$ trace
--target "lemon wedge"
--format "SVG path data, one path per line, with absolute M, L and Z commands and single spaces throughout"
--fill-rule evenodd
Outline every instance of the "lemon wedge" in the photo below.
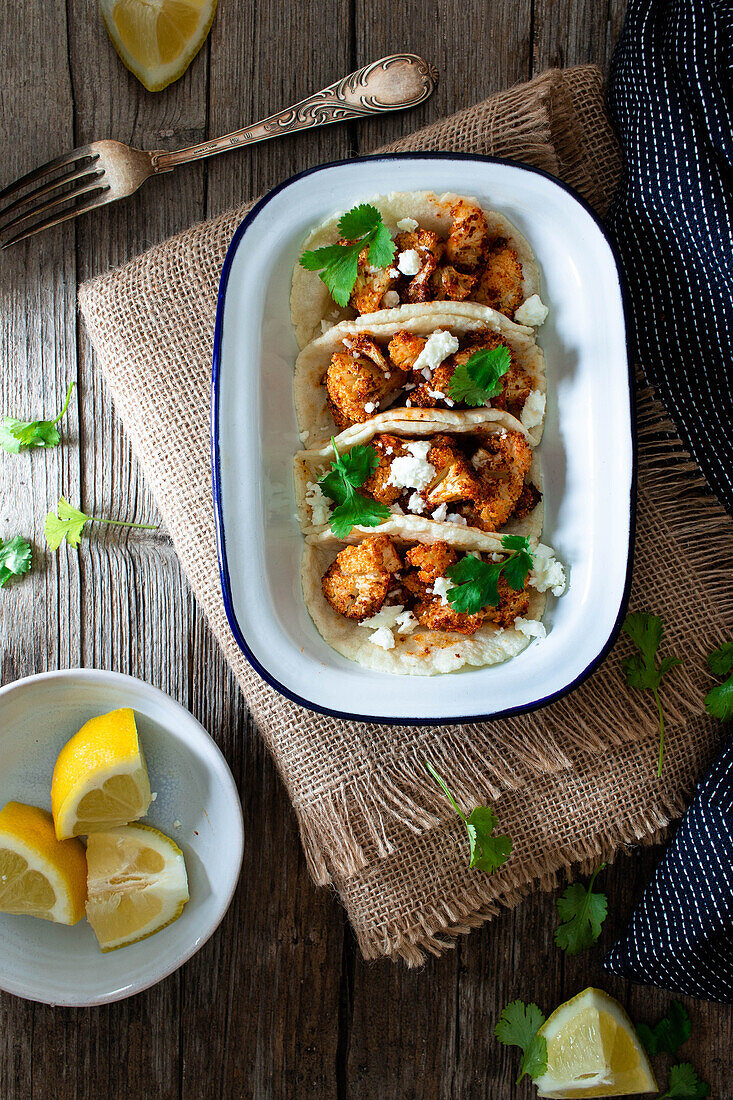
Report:
M 159 91 L 183 75 L 207 37 L 216 11 L 216 0 L 101 0 L 102 17 L 107 31 L 116 51 L 125 65 L 149 91 Z
M 189 897 L 187 876 L 183 854 L 172 839 L 152 827 L 138 823 L 89 835 L 87 849 L 88 887 L 87 915 L 103 953 L 143 940 L 164 928 L 179 917 Z
M 139 742 L 133 710 L 125 708 L 91 719 L 61 750 L 54 769 L 51 790 L 53 814 L 57 838 L 62 839 L 82 835 L 127 823 L 145 815 L 152 799 L 147 769 Z
M 79 840 L 60 841 L 56 838 L 52 816 L 45 810 L 11 801 L 0 812 L 0 912 L 30 915 L 65 925 L 74 925 L 83 917 L 87 890 L 86 886 L 87 868 L 84 848 Z
M 538 1031 L 547 1041 L 548 1059 L 547 1073 L 535 1080 L 539 1096 L 559 1098 L 622 1096 L 657 1091 L 657 1086 L 648 1058 L 629 1018 L 620 1004 L 603 991 L 590 987 L 557 1008 Z

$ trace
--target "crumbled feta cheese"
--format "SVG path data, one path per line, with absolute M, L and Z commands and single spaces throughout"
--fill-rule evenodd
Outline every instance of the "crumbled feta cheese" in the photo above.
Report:
M 435 476 L 436 471 L 433 465 L 427 461 L 427 454 L 431 446 L 430 442 L 413 441 L 405 444 L 405 449 L 409 452 L 408 456 L 400 456 L 393 459 L 391 465 L 387 484 L 403 488 L 409 488 L 421 490 L 427 487 Z
M 299 433 L 299 437 L 302 443 L 306 443 L 310 434 L 309 430 L 304 430 Z
M 386 308 L 393 308 L 399 306 L 400 302 L 399 294 L 393 290 L 388 290 L 383 297 L 383 303 Z
M 324 334 L 328 331 L 334 326 L 335 322 L 330 321 L 322 319 L 320 323 L 321 327 L 321 334 Z
M 407 503 L 407 507 L 410 512 L 417 514 L 423 514 L 425 511 L 425 503 L 424 501 L 417 491 L 414 491 L 411 495 Z
M 332 508 L 332 502 L 324 495 L 318 482 L 307 482 L 306 504 L 311 508 L 312 520 L 314 524 L 319 525 L 328 523 Z
M 418 222 L 414 219 L 410 217 L 406 217 L 397 221 L 396 226 L 399 231 L 404 232 L 414 232 L 418 227 Z
M 385 374 L 385 378 L 389 379 L 391 377 L 391 373 L 390 371 L 386 371 Z
M 439 391 L 433 391 L 428 388 L 427 392 L 429 396 L 436 400 L 445 400 L 446 396 L 443 392 Z
M 503 560 L 503 555 L 498 553 L 492 553 L 491 558 L 492 562 L 498 562 L 502 560 Z
M 369 414 L 373 413 L 378 407 L 378 403 L 372 402 L 367 402 L 364 406 L 365 412 Z
M 436 595 L 440 597 L 442 603 L 446 606 L 450 606 L 449 602 L 447 599 L 447 594 L 451 589 L 455 587 L 455 584 L 447 578 L 443 577 L 437 577 L 434 582 L 431 591 Z
M 521 422 L 525 428 L 529 429 L 541 423 L 544 416 L 546 404 L 546 396 L 538 390 L 531 390 L 527 398 L 520 417 Z
M 405 384 L 404 389 L 406 392 L 410 392 L 416 388 L 416 383 L 409 383 Z
M 537 591 L 542 592 L 549 590 L 556 596 L 562 595 L 566 586 L 566 577 L 563 565 L 555 559 L 550 548 L 540 542 L 533 552 L 534 565 L 529 578 L 529 582 Z
M 443 503 L 433 511 L 431 518 L 436 521 L 441 522 L 446 519 L 447 507 L 447 503 Z
M 426 381 L 430 381 L 432 376 L 432 372 L 430 368 L 426 366 L 422 369 L 421 373 L 423 377 L 424 377 Z
M 547 318 L 549 311 L 548 307 L 543 304 L 538 294 L 532 294 L 515 312 L 514 319 L 516 323 L 531 326 L 541 326 Z
M 409 249 L 399 254 L 397 264 L 399 271 L 403 274 L 410 276 L 416 275 L 420 271 L 421 265 L 421 261 L 418 252 L 414 249 Z
M 412 407 L 412 402 L 410 399 L 406 399 L 405 404 L 405 406 L 409 408 Z
M 389 446 L 385 448 L 385 452 L 388 456 L 394 453 L 394 450 L 392 446 Z
M 437 331 L 429 336 L 425 346 L 418 356 L 413 366 L 413 370 L 421 370 L 426 367 L 434 369 L 450 355 L 455 353 L 459 347 L 459 342 L 457 338 L 447 331 Z
M 391 629 L 398 624 L 399 617 L 404 610 L 404 606 L 400 604 L 383 606 L 379 611 L 369 618 L 361 621 L 360 625 L 365 626 L 371 629 L 376 629 L 383 627 Z
M 390 504 L 389 509 L 391 513 L 397 515 L 404 516 L 405 514 L 403 510 L 399 504 L 395 503 L 391 505 Z
M 382 626 L 369 636 L 369 642 L 385 650 L 391 649 L 395 647 L 395 640 L 392 631 L 386 627 Z
M 514 621 L 514 627 L 520 632 L 530 639 L 535 637 L 543 640 L 546 636 L 546 630 L 542 622 L 535 620 L 529 620 L 518 616 Z
M 411 634 L 418 625 L 418 621 L 410 610 L 406 610 L 400 614 L 397 618 L 398 627 L 397 632 L 404 635 Z
M 400 276 L 400 272 L 395 268 L 393 267 L 388 270 L 388 274 L 390 278 L 394 279 L 398 279 Z
M 453 512 L 447 514 L 446 519 L 449 522 L 463 526 L 467 526 L 467 520 L 461 515 L 457 513 Z

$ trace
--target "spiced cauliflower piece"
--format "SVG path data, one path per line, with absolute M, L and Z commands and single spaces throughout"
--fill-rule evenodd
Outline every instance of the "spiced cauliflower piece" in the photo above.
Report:
M 523 491 L 526 477 L 532 461 L 532 450 L 522 434 L 516 431 L 506 431 L 492 435 L 488 435 L 473 457 L 472 464 L 476 469 L 481 482 L 481 491 L 472 498 L 474 506 L 466 515 L 470 522 L 487 531 L 494 531 L 503 526 L 516 511 L 517 504 Z
M 395 575 L 402 567 L 402 562 L 390 538 L 385 535 L 375 535 L 366 538 L 356 546 L 347 546 L 340 551 L 322 578 L 322 589 L 324 597 L 335 610 L 346 617 L 358 621 L 371 617 L 380 610 L 393 584 Z
M 392 363 L 400 369 L 406 371 L 411 370 L 414 366 L 415 362 L 426 346 L 427 338 L 416 335 L 406 330 L 400 330 L 393 336 L 388 345 L 388 355 Z
M 444 243 L 436 233 L 419 227 L 415 230 L 398 234 L 395 241 L 397 251 L 395 260 L 398 264 L 400 253 L 415 251 L 419 257 L 420 266 L 416 274 L 408 278 L 399 291 L 402 300 L 409 303 L 419 303 L 433 300 L 434 295 L 431 284 L 431 278 L 436 270 L 444 251 Z
M 359 314 L 370 313 L 378 311 L 384 307 L 384 295 L 395 288 L 399 279 L 399 275 L 390 274 L 394 269 L 390 267 L 384 268 L 376 268 L 369 264 L 368 259 L 369 246 L 360 251 L 357 263 L 357 277 L 350 298 L 350 303 Z M 338 244 L 348 244 L 353 243 L 342 239 Z
M 446 434 L 433 437 L 432 445 L 428 455 L 428 461 L 436 468 L 436 477 L 424 494 L 425 500 L 430 507 L 436 507 L 443 503 L 449 504 L 458 501 L 474 501 L 480 498 L 482 494 L 481 480 L 453 439 Z
M 489 227 L 485 216 L 480 207 L 461 199 L 451 207 L 452 226 L 445 245 L 445 254 L 449 263 L 461 269 L 471 272 L 476 270 L 482 261 L 489 245 Z
M 403 493 L 402 487 L 389 482 L 393 459 L 407 454 L 401 440 L 398 436 L 386 433 L 382 433 L 374 437 L 371 443 L 379 459 L 379 464 L 361 486 L 361 492 L 370 496 L 377 501 L 388 506 L 398 501 Z
M 403 386 L 407 378 L 406 374 L 388 363 L 374 340 L 366 334 L 358 334 L 344 341 L 344 351 L 334 352 L 326 374 L 325 383 L 330 411 L 336 424 L 340 430 L 366 421 Z
M 513 319 L 515 311 L 523 302 L 523 271 L 516 251 L 505 238 L 497 238 L 491 242 L 483 259 L 474 293 L 474 299 L 480 303 L 487 305 Z

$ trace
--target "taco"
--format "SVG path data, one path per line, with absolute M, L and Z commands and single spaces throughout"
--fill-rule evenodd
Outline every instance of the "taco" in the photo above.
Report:
M 532 585 L 532 573 L 517 590 L 499 572 L 494 603 L 466 612 L 457 610 L 448 598 L 454 585 L 445 575 L 463 561 L 479 560 L 470 568 L 496 572 L 511 554 L 497 535 L 495 549 L 463 556 L 444 540 L 431 543 L 376 534 L 347 546 L 334 540 L 306 543 L 302 567 L 302 585 L 305 602 L 313 622 L 325 641 L 340 654 L 370 669 L 388 673 L 425 676 L 453 672 L 465 666 L 485 666 L 499 663 L 521 652 L 533 637 L 544 637 L 545 631 L 541 621 L 545 606 L 545 593 Z
M 354 526 L 355 537 L 372 532 L 430 540 L 443 539 L 455 547 L 467 549 L 490 549 L 495 545 L 494 532 L 524 535 L 536 541 L 542 530 L 542 504 L 539 464 L 528 443 L 526 429 L 510 414 L 497 410 L 476 409 L 464 412 L 395 408 L 343 431 L 335 440 L 337 454 L 343 457 L 368 451 L 375 467 L 356 487 L 360 495 L 387 507 L 390 514 L 376 527 Z M 300 524 L 306 535 L 327 531 L 335 501 L 325 495 L 319 481 L 330 470 L 335 456 L 332 443 L 299 452 L 294 461 L 295 490 Z
M 394 193 L 366 200 L 378 210 L 395 243 L 394 261 L 387 267 L 373 267 L 368 261 L 368 248 L 364 248 L 359 256 L 356 280 L 347 307 L 339 307 L 318 274 L 295 265 L 291 293 L 291 316 L 300 348 L 322 333 L 322 325 L 407 304 L 472 301 L 487 305 L 515 320 L 541 324 L 547 312 L 539 298 L 540 282 L 538 268 L 528 241 L 502 214 L 481 207 L 475 198 L 446 194 L 438 196 L 428 191 Z M 313 250 L 338 243 L 348 243 L 339 236 L 339 214 L 309 234 L 303 249 Z
M 446 409 L 466 409 L 479 405 L 508 412 L 525 426 L 530 444 L 535 447 L 541 439 L 546 390 L 544 357 L 529 327 L 518 326 L 487 306 L 459 302 L 449 312 L 441 304 L 409 305 L 390 312 L 389 320 L 380 322 L 369 316 L 339 323 L 302 350 L 295 364 L 294 399 L 301 437 L 307 447 L 315 446 L 354 424 L 363 423 L 388 407 Z M 457 399 L 453 374 L 460 367 L 467 371 L 470 359 L 479 351 L 496 351 L 502 347 L 507 368 L 498 381 L 496 394 L 484 401 L 472 395 L 470 401 Z

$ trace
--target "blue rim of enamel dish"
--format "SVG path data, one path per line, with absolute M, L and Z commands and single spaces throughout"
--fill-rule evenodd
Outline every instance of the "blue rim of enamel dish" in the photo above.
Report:
M 312 711 L 341 719 L 391 725 L 447 725 L 459 722 L 483 722 L 534 711 L 566 696 L 583 683 L 603 661 L 617 638 L 628 603 L 632 576 L 636 519 L 636 488 L 638 461 L 634 394 L 635 384 L 629 355 L 628 316 L 628 299 L 615 247 L 598 215 L 574 189 L 544 170 L 505 158 L 457 153 L 423 152 L 372 155 L 342 159 L 303 170 L 274 187 L 247 214 L 235 232 L 226 254 L 219 284 L 213 348 L 211 416 L 211 455 L 214 508 L 218 559 L 222 593 L 227 620 L 239 647 L 257 673 L 281 695 Z M 322 706 L 295 693 L 275 678 L 253 653 L 247 642 L 234 611 L 226 549 L 226 539 L 222 504 L 219 429 L 221 354 L 225 297 L 234 256 L 247 229 L 261 211 L 279 192 L 305 177 L 336 167 L 366 162 L 390 161 L 447 160 L 505 165 L 540 176 L 570 195 L 593 220 L 607 244 L 614 262 L 621 297 L 627 358 L 631 440 L 631 475 L 626 578 L 617 616 L 606 642 L 595 657 L 576 678 L 555 692 L 538 700 L 486 714 L 433 718 L 385 717 L 336 710 Z

